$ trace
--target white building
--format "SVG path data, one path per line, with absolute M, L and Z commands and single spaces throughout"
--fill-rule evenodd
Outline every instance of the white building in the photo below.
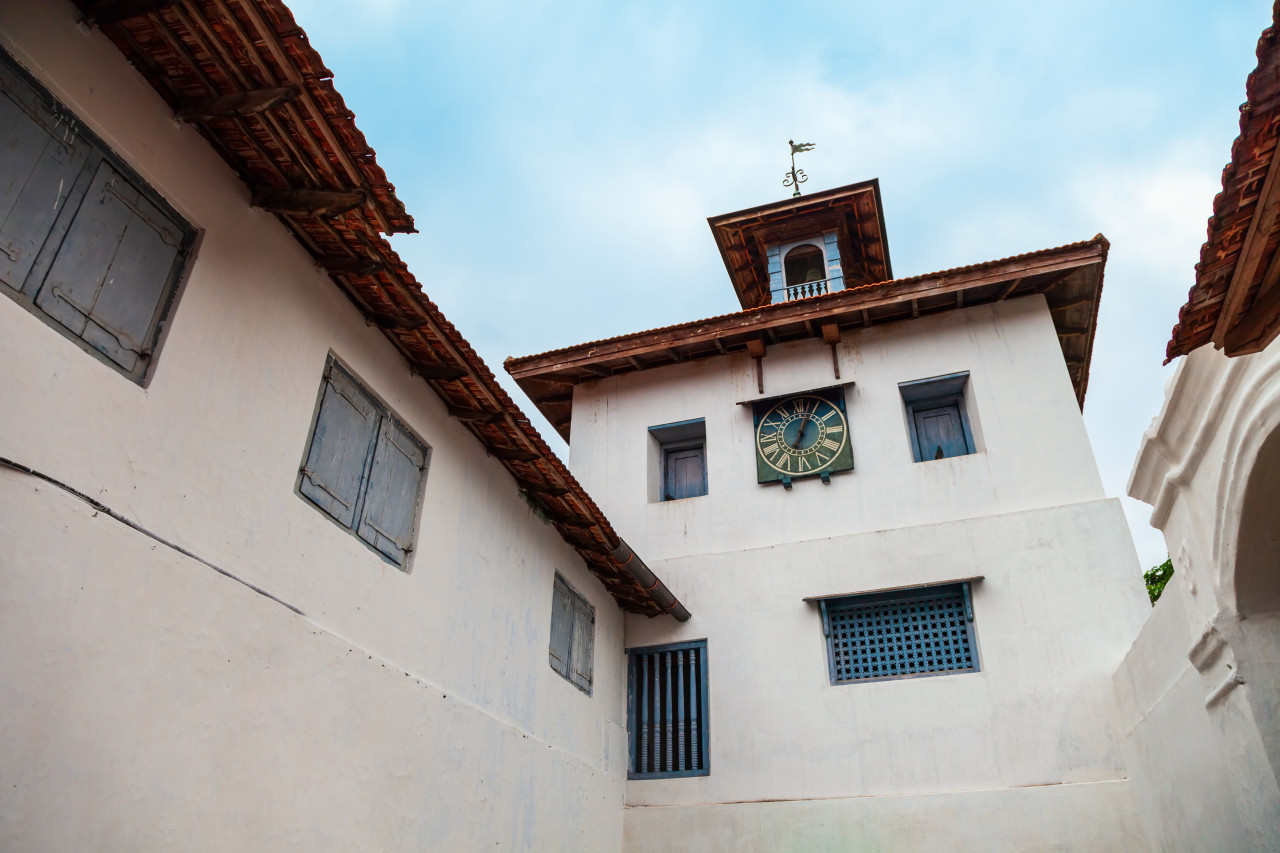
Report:
M 1121 508 L 1105 498 L 1080 415 L 1107 243 L 1102 239 L 922 277 L 872 284 L 892 278 L 875 181 L 710 220 L 744 311 L 506 362 L 508 370 L 571 442 L 571 468 L 681 600 L 697 603 L 690 621 L 628 619 L 625 638 L 632 649 L 705 639 L 712 767 L 707 775 L 667 778 L 635 742 L 625 824 L 627 850 L 917 849 L 945 838 L 965 849 L 1137 849 L 1145 843 L 1112 720 L 1111 678 L 1149 609 Z M 671 709 L 647 707 L 652 689 L 632 665 L 631 716 L 642 734 L 644 714 L 664 724 Z M 808 297 L 813 270 L 825 295 Z M 788 260 L 818 254 L 812 270 Z
M 1273 478 L 1280 401 L 1273 348 L 1232 361 L 1201 348 L 1187 361 L 1136 468 L 1133 491 L 1154 500 L 1181 574 L 1151 617 L 1121 510 L 1104 495 L 1081 418 L 1107 249 L 1105 238 L 909 279 L 893 280 L 877 183 L 871 181 L 710 220 L 743 311 L 506 362 L 506 367 L 571 445 L 571 475 L 382 236 L 414 227 L 315 52 L 281 0 L 14 0 L 0 5 L 0 574 L 0 849 L 855 850 L 1267 850 L 1277 845 Z M 1237 310 L 1263 309 L 1278 291 L 1261 271 Z M 1271 269 L 1265 240 L 1241 252 L 1255 271 Z
M 98 3 L 92 27 L 69 1 L 0 3 L 0 408 L 0 764 L 0 847 L 7 850 L 170 849 L 620 849 L 626 766 L 624 608 L 654 614 L 679 607 L 648 574 L 639 581 L 608 551 L 621 545 L 607 521 L 456 332 L 427 299 L 379 232 L 413 228 L 311 48 L 279 2 L 184 3 L 112 22 L 112 12 L 144 11 L 149 4 Z M 554 604 L 582 603 L 557 621 L 584 637 L 556 670 L 549 663 Z M 557 575 L 577 596 L 556 596 Z

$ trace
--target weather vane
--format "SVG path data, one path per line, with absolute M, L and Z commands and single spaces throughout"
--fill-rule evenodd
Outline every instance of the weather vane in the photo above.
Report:
M 799 185 L 808 180 L 803 170 L 798 170 L 795 165 L 795 154 L 811 150 L 816 146 L 812 143 L 796 143 L 792 140 L 789 140 L 792 167 L 784 179 L 783 185 L 787 187 L 795 186 L 793 197 L 801 197 Z

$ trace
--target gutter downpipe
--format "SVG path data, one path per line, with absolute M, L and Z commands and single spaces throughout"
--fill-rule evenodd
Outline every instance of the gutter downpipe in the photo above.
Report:
M 662 609 L 680 622 L 688 621 L 691 614 L 675 597 L 663 583 L 634 552 L 626 542 L 619 537 L 618 547 L 611 549 L 610 555 L 620 563 L 623 569 L 645 589 Z

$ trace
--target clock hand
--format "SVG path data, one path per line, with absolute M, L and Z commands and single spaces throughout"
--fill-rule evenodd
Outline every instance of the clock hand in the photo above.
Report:
M 798 446 L 806 428 L 811 419 L 806 415 L 802 417 L 801 425 L 795 440 L 791 446 L 794 449 L 798 449 Z

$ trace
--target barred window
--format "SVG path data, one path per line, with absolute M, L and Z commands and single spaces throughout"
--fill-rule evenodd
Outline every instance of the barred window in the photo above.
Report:
M 662 778 L 710 775 L 709 749 L 707 649 L 706 640 L 687 642 L 628 650 L 629 686 L 628 693 L 629 779 Z
M 969 582 L 898 591 L 824 599 L 819 601 L 828 652 L 829 674 L 832 685 L 915 676 L 977 671 L 979 667 L 974 631 L 972 603 Z

